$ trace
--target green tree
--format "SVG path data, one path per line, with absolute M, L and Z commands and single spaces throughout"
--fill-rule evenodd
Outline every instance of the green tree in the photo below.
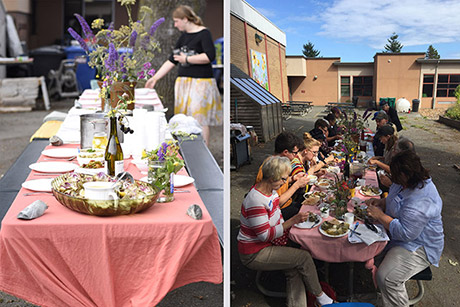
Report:
M 400 53 L 403 46 L 398 39 L 399 36 L 394 32 L 393 31 L 392 37 L 391 35 L 389 39 L 387 39 L 388 42 L 384 47 L 385 50 L 382 52 L 389 53 Z
M 307 57 L 318 57 L 321 51 L 314 49 L 314 44 L 309 41 L 308 42 L 308 43 L 303 45 L 303 51 L 302 51 L 304 56 Z
M 174 28 L 174 22 L 172 16 L 173 11 L 181 4 L 191 6 L 197 15 L 203 18 L 206 7 L 206 0 L 139 0 L 139 6 L 144 5 L 150 7 L 153 11 L 151 19 L 146 18 L 145 23 L 146 25 L 150 25 L 156 20 L 161 17 L 166 18 L 165 22 L 161 25 L 155 33 L 155 37 L 158 41 L 160 46 L 160 50 L 155 58 L 150 62 L 157 71 L 161 66 L 169 57 L 181 33 L 181 32 Z M 167 116 L 168 118 L 174 115 L 174 84 L 177 77 L 177 66 L 165 76 L 157 82 L 155 89 L 160 97 L 165 108 L 168 108 Z
M 430 44 L 426 52 L 425 58 L 428 59 L 440 59 L 440 56 L 437 50 L 431 45 Z

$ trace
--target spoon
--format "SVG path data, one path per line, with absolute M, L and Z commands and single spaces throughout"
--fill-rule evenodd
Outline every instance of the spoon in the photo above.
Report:
M 123 171 L 125 172 L 120 173 L 116 176 L 117 180 L 112 184 L 111 188 L 113 189 L 120 181 L 124 179 L 125 180 L 129 181 L 130 183 L 134 183 L 134 178 L 129 172 Z

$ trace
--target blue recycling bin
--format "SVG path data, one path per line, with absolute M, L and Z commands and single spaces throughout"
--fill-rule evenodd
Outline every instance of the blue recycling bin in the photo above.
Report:
M 92 68 L 86 63 L 79 63 L 77 67 L 76 75 L 80 90 L 90 89 L 91 85 L 90 83 L 92 79 L 95 79 L 96 69 Z M 74 59 L 79 56 L 86 55 L 84 49 L 79 46 L 70 46 L 65 48 L 65 52 L 68 59 Z

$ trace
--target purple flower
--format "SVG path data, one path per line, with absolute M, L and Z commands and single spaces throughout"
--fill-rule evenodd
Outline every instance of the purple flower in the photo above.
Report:
M 82 16 L 78 14 L 74 14 L 77 19 L 79 22 L 82 28 L 83 32 L 87 38 L 91 38 L 90 39 L 94 37 L 94 35 L 90 27 Z
M 357 113 L 355 111 L 354 114 L 353 120 L 356 121 L 357 117 Z
M 147 70 L 151 68 L 151 63 L 150 62 L 146 62 L 146 64 L 145 62 L 143 66 L 145 70 Z
M 136 31 L 133 31 L 130 38 L 129 44 L 131 47 L 135 47 L 134 46 L 136 42 L 137 36 L 138 35 Z
M 344 116 L 345 120 L 347 120 L 347 116 L 346 112 L 342 112 Z
M 110 43 L 109 46 L 109 53 L 108 57 L 105 61 L 105 65 L 108 70 L 112 72 L 116 70 L 116 62 L 118 58 L 118 54 L 113 43 Z
M 157 154 L 158 158 L 159 161 L 163 161 L 165 160 L 165 156 L 167 149 L 168 146 L 166 142 L 163 142 L 158 150 Z
M 74 29 L 69 27 L 68 30 L 68 31 L 75 40 L 77 40 L 81 47 L 87 52 L 89 52 L 89 49 L 86 43 L 82 38 Z
M 148 75 L 152 76 L 156 73 L 155 69 L 152 69 L 148 71 Z
M 149 31 L 149 35 L 152 36 L 153 36 L 153 35 L 157 29 L 165 20 L 165 19 L 166 18 L 162 17 L 160 18 L 152 24 L 152 25 Z
M 141 71 L 137 73 L 137 77 L 140 79 L 144 79 L 145 77 L 144 73 L 145 72 Z

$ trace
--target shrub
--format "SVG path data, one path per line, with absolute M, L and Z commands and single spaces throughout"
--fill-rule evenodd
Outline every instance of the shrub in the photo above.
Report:
M 447 117 L 456 120 L 460 120 L 460 104 L 458 101 L 454 106 L 448 109 L 445 114 Z

